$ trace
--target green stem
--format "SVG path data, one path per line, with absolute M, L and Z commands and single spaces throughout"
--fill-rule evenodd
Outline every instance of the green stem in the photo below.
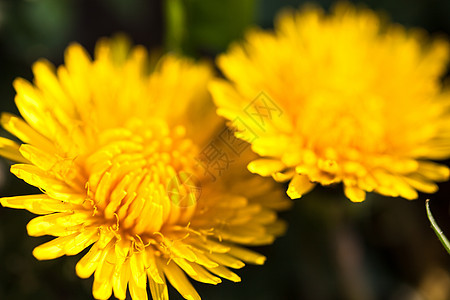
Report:
M 167 51 L 181 52 L 186 24 L 184 7 L 183 4 L 183 0 L 164 0 L 165 24 L 165 46 Z
M 432 226 L 432 227 L 442 244 L 449 254 L 450 254 L 450 243 L 448 239 L 446 237 L 443 232 L 438 225 L 432 215 L 429 205 L 429 199 L 427 199 L 426 202 L 426 209 L 428 218 Z

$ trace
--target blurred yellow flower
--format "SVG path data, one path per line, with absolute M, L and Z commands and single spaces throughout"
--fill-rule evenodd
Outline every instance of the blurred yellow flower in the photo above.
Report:
M 448 180 L 449 168 L 429 161 L 450 158 L 450 92 L 441 87 L 440 78 L 445 72 L 449 57 L 449 44 L 446 38 L 430 40 L 422 30 L 406 30 L 401 25 L 386 24 L 372 11 L 340 3 L 326 16 L 320 8 L 309 6 L 298 12 L 286 11 L 280 15 L 275 25 L 275 33 L 254 29 L 248 33 L 243 43 L 232 45 L 227 53 L 218 57 L 218 63 L 229 83 L 219 79 L 210 86 L 219 114 L 229 119 L 237 130 L 236 136 L 252 143 L 252 150 L 263 157 L 248 164 L 249 171 L 265 176 L 273 176 L 276 181 L 290 181 L 287 193 L 292 198 L 298 198 L 312 189 L 316 183 L 326 185 L 343 182 L 345 195 L 354 202 L 364 201 L 367 192 L 375 192 L 388 196 L 416 199 L 418 192 L 435 193 L 438 188 L 435 182 Z
M 283 198 L 273 203 L 260 196 L 273 195 L 272 182 L 250 181 L 230 170 L 213 183 L 197 160 L 198 152 L 212 139 L 220 124 L 205 85 L 213 75 L 210 66 L 169 55 L 163 56 L 150 73 L 146 51 L 140 46 L 132 47 L 122 38 L 111 40 L 103 39 L 97 45 L 93 61 L 78 43 L 67 48 L 64 65 L 54 69 L 49 62 L 42 60 L 33 64 L 34 84 L 18 78 L 13 84 L 17 92 L 16 104 L 24 119 L 8 114 L 2 116 L 2 125 L 24 143 L 20 144 L 1 138 L 1 155 L 19 162 L 11 167 L 11 172 L 28 183 L 41 189 L 43 194 L 1 198 L 1 204 L 7 207 L 25 209 L 42 216 L 32 219 L 26 227 L 30 236 L 52 235 L 56 238 L 35 248 L 33 254 L 39 260 L 53 259 L 65 255 L 75 255 L 92 246 L 75 267 L 79 277 L 87 278 L 94 274 L 93 294 L 96 299 L 108 299 L 112 294 L 119 299 L 126 299 L 127 285 L 133 299 L 147 299 L 147 280 L 153 299 L 168 299 L 166 278 L 185 299 L 201 299 L 185 275 L 198 281 L 213 284 L 221 282 L 220 277 L 236 282 L 241 279 L 228 268 L 241 268 L 245 263 L 262 264 L 266 257 L 239 246 L 267 244 L 283 231 L 283 223 L 277 220 L 275 210 L 288 206 Z M 228 179 L 243 180 L 253 188 L 249 191 L 247 186 L 234 186 Z

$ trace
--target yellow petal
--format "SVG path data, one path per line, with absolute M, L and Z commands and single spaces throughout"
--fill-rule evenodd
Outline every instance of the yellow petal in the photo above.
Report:
M 130 262 L 131 276 L 135 284 L 140 288 L 146 289 L 147 278 L 147 275 L 145 269 L 144 260 L 143 262 L 144 257 L 142 252 L 132 254 L 130 258 Z
M 294 176 L 296 175 L 295 170 L 288 170 L 290 171 L 282 172 L 276 172 L 272 174 L 271 174 L 274 180 L 278 182 L 285 182 L 289 180 Z
M 197 281 L 209 284 L 213 284 L 215 285 L 222 282 L 221 279 L 213 275 L 203 268 L 203 267 L 198 265 L 198 264 L 185 261 L 191 268 L 192 272 L 186 272 L 190 277 Z M 184 271 L 185 269 L 181 265 L 178 266 L 182 267 Z
M 62 256 L 66 254 L 65 244 L 74 239 L 79 233 L 77 232 L 70 235 L 56 238 L 46 243 L 40 245 L 33 250 L 33 255 L 39 260 L 47 260 L 57 258 Z
M 156 283 L 152 278 L 149 278 L 149 284 L 152 297 L 152 299 L 157 300 L 169 300 L 168 291 L 166 283 L 160 284 Z
M 288 196 L 292 199 L 296 199 L 300 198 L 305 194 L 312 190 L 315 185 L 309 180 L 308 176 L 304 175 L 296 174 L 293 178 L 289 184 L 289 186 L 287 192 L 286 192 Z
M 22 144 L 20 148 L 20 152 L 22 156 L 35 165 L 43 170 L 47 171 L 51 169 L 55 166 L 58 161 L 57 156 L 53 153 L 49 153 L 38 148 L 34 146 L 26 144 Z
M 220 265 L 215 262 L 214 262 L 211 260 L 204 254 L 199 250 L 198 253 L 196 250 L 196 254 L 197 258 L 196 263 L 203 266 L 207 268 L 213 268 L 218 266 Z
M 241 278 L 236 274 L 225 267 L 223 266 L 218 266 L 218 267 L 207 269 L 211 272 L 217 275 L 234 282 L 240 282 L 241 280 Z
M 281 161 L 272 159 L 258 159 L 253 161 L 248 164 L 248 170 L 253 173 L 256 173 L 262 176 L 269 176 L 284 169 L 286 167 L 285 166 Z
M 105 300 L 110 298 L 112 294 L 112 282 L 109 280 L 102 281 L 94 280 L 92 290 L 93 295 L 95 299 L 100 299 Z
M 103 251 L 99 261 L 99 263 L 94 275 L 93 294 L 96 299 L 108 299 L 112 294 L 112 279 L 115 267 L 115 255 L 114 248 L 111 244 L 105 251 Z
M 34 236 L 39 236 L 47 234 L 52 235 L 52 230 L 56 229 L 55 227 L 69 228 L 84 223 L 90 217 L 86 212 L 82 213 L 76 213 L 68 212 L 66 213 L 56 213 L 37 217 L 31 220 L 27 225 L 27 230 L 29 235 Z
M 286 232 L 287 228 L 287 223 L 283 220 L 277 220 L 274 222 L 266 225 L 266 227 L 267 233 L 274 236 L 280 236 L 284 234 Z
M 175 289 L 187 300 L 200 300 L 200 297 L 192 285 L 189 281 L 186 276 L 173 261 L 164 267 L 164 272 L 167 278 Z
M 46 138 L 32 128 L 26 123 L 21 119 L 11 114 L 7 113 L 3 113 L 1 116 L 1 123 L 4 128 L 16 136 L 21 140 L 26 143 L 38 146 L 42 149 L 49 151 L 54 152 L 55 148 L 53 144 Z
M 45 103 L 45 99 L 43 99 L 42 93 L 38 90 L 29 82 L 21 78 L 14 79 L 13 85 L 17 93 L 15 100 L 17 108 L 23 117 L 31 127 L 36 129 L 44 136 L 49 137 L 52 135 L 53 125 L 49 119 L 49 109 Z
M 366 192 L 363 190 L 357 187 L 353 186 L 345 186 L 344 189 L 345 194 L 347 198 L 354 202 L 361 202 L 365 200 Z
M 68 255 L 75 255 L 79 253 L 89 246 L 90 245 L 98 240 L 97 230 L 95 229 L 90 229 L 77 234 L 74 238 L 67 241 L 64 246 L 65 254 Z
M 38 88 L 46 95 L 45 99 L 52 100 L 53 108 L 61 109 L 67 112 L 73 112 L 73 102 L 68 99 L 67 94 L 61 87 L 58 79 L 55 74 L 54 70 L 54 66 L 46 60 L 42 59 L 33 64 L 32 68 L 35 78 L 35 83 Z
M 38 187 L 46 191 L 47 194 L 53 198 L 57 198 L 63 201 L 69 201 L 75 198 L 79 198 L 77 191 L 75 191 L 65 183 L 61 181 L 53 176 L 32 165 L 22 164 L 16 164 L 11 167 L 11 172 L 19 178 L 23 180 L 31 185 Z
M 236 226 L 230 226 L 223 228 L 215 230 L 223 239 L 243 244 L 247 244 L 251 243 L 260 238 L 266 236 L 266 232 L 264 226 L 258 224 L 250 223 L 245 224 Z
M 181 242 L 176 242 L 171 245 L 170 249 L 173 253 L 175 255 L 178 257 L 183 258 L 189 261 L 194 262 L 195 262 L 197 258 L 195 254 L 190 248 L 191 247 Z
M 434 183 L 416 176 L 408 176 L 410 177 L 405 177 L 404 180 L 413 187 L 418 190 L 422 192 L 429 193 L 434 193 L 438 191 L 438 185 Z
M 153 250 L 149 250 L 145 251 L 145 256 L 144 260 L 146 271 L 147 269 L 147 274 L 150 280 L 152 280 L 157 284 L 164 284 L 165 282 L 163 272 L 158 266 L 158 264 L 154 255 Z
M 450 173 L 450 169 L 446 166 L 430 162 L 420 162 L 419 165 L 418 169 L 418 173 L 419 173 L 429 179 L 435 181 L 445 181 L 449 179 Z
M 131 298 L 134 300 L 147 300 L 148 298 L 146 287 L 146 286 L 143 287 L 134 280 L 138 278 L 136 278 L 133 276 L 131 276 L 131 279 L 129 283 L 129 287 Z M 145 278 L 146 281 L 146 276 L 144 276 Z
M 77 263 L 76 267 L 76 271 L 77 275 L 81 278 L 88 278 L 93 274 L 97 267 L 103 252 L 103 251 L 99 249 L 97 244 L 94 244 L 91 248 L 88 253 L 84 255 L 82 259 Z
M 416 190 L 404 180 L 404 178 L 405 177 L 397 176 L 395 180 L 393 180 L 392 184 L 394 189 L 398 192 L 399 196 L 409 200 L 417 199 L 418 198 L 418 194 Z
M 0 156 L 2 156 L 13 161 L 23 163 L 29 163 L 29 161 L 25 158 L 22 155 L 19 151 L 19 144 L 6 138 L 0 137 Z
M 56 212 L 66 212 L 71 211 L 72 207 L 71 205 L 65 202 L 51 198 L 44 194 L 38 194 L 36 195 L 29 195 L 10 197 L 1 198 L 0 203 L 5 207 L 20 209 L 26 209 L 31 212 L 37 214 L 46 214 Z
M 251 147 L 253 151 L 261 156 L 274 157 L 282 157 L 286 152 L 288 150 L 291 143 L 290 139 L 284 135 L 278 135 L 274 136 L 267 136 L 259 137 L 253 141 Z
M 214 241 L 210 239 L 209 239 L 198 238 L 193 241 L 189 242 L 193 245 L 209 252 L 225 253 L 229 251 L 230 247 L 222 243 Z
M 125 263 L 119 266 L 116 265 L 116 267 L 113 276 L 113 289 L 114 295 L 117 299 L 121 299 L 122 300 L 126 299 L 127 285 L 128 282 L 130 278 L 130 269 L 128 261 L 125 262 Z
M 266 257 L 260 254 L 250 250 L 240 247 L 233 245 L 230 250 L 229 253 L 231 255 L 248 263 L 250 263 L 258 265 L 263 265 L 266 260 Z
M 210 258 L 212 260 L 222 265 L 236 269 L 240 269 L 246 265 L 241 261 L 227 254 L 213 253 L 206 253 L 206 256 Z

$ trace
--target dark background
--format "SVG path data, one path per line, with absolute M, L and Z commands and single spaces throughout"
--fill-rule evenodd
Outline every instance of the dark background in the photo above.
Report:
M 273 245 L 256 249 L 269 257 L 264 267 L 249 266 L 236 272 L 243 278 L 240 284 L 225 282 L 217 286 L 194 283 L 203 299 L 341 299 L 438 300 L 450 299 L 450 258 L 434 234 L 426 217 L 424 200 L 428 197 L 432 198 L 431 209 L 442 229 L 450 236 L 449 200 L 450 183 L 443 183 L 439 192 L 433 195 L 422 195 L 414 201 L 370 195 L 363 204 L 355 204 L 344 198 L 341 187 L 320 188 L 296 201 L 293 210 L 281 214 L 290 224 L 288 232 Z M 154 50 L 161 50 L 173 44 L 165 38 L 167 24 L 166 1 L 123 0 L 0 0 L 0 110 L 18 113 L 14 105 L 13 79 L 19 76 L 32 80 L 31 64 L 43 56 L 57 65 L 62 63 L 64 50 L 70 42 L 77 41 L 92 53 L 95 42 L 99 37 L 124 32 L 136 42 Z M 81 256 L 59 258 L 55 260 L 39 262 L 32 257 L 32 249 L 50 238 L 31 238 L 26 235 L 26 225 L 33 215 L 25 211 L 0 207 L 0 299 L 91 299 L 92 278 L 87 280 L 79 279 L 75 274 L 75 265 Z M 226 48 L 230 41 L 240 38 L 244 29 L 253 24 L 270 29 L 275 14 L 283 6 L 299 7 L 303 1 L 240 0 L 184 0 L 185 28 L 179 50 L 194 57 L 207 57 L 211 59 Z M 372 0 L 358 2 L 388 14 L 392 20 L 408 27 L 422 27 L 434 34 L 450 34 L 450 0 L 422 0 L 380 1 Z M 9 162 L 0 159 L 0 196 L 34 193 L 34 189 L 9 174 Z M 170 288 L 171 299 L 182 299 L 174 290 Z M 318 1 L 327 9 L 333 1 Z

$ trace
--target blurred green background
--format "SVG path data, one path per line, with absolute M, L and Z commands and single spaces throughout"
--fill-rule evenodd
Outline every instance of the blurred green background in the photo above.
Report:
M 411 202 L 372 195 L 362 204 L 354 204 L 345 199 L 340 186 L 333 188 L 319 188 L 296 202 L 293 210 L 281 214 L 289 223 L 289 231 L 273 245 L 256 249 L 269 257 L 264 267 L 249 266 L 236 272 L 243 278 L 240 284 L 225 282 L 217 286 L 194 283 L 203 299 L 341 299 L 438 300 L 450 299 L 450 259 L 433 232 L 426 217 L 424 202 L 428 195 L 421 195 L 420 199 Z M 128 0 L 0 0 L 0 111 L 17 112 L 14 103 L 13 79 L 19 76 L 32 80 L 31 64 L 42 56 L 57 64 L 62 64 L 64 50 L 70 42 L 78 41 L 92 53 L 95 42 L 99 37 L 121 32 L 128 34 L 136 42 L 154 50 L 169 49 L 183 52 L 192 56 L 213 58 L 227 47 L 230 41 L 240 38 L 244 29 L 250 26 L 271 27 L 274 15 L 283 6 L 299 7 L 304 1 L 236 0 L 178 0 L 158 1 Z M 0 208 L 0 299 L 92 299 L 91 291 L 92 279 L 82 280 L 75 276 L 75 264 L 81 256 L 60 258 L 52 261 L 39 262 L 32 257 L 32 249 L 49 238 L 31 238 L 26 235 L 26 225 L 33 215 L 25 211 Z M 408 27 L 422 27 L 432 33 L 450 34 L 450 1 L 446 0 L 357 1 L 388 14 L 392 20 Z M 450 235 L 450 183 L 443 183 L 438 193 L 432 196 L 431 208 L 443 231 Z M 32 193 L 37 191 L 8 174 L 9 162 L 0 159 L 0 196 Z M 174 290 L 170 288 L 171 299 L 182 299 Z M 317 1 L 327 9 L 334 1 Z M 167 38 L 166 32 L 171 32 L 171 38 Z

